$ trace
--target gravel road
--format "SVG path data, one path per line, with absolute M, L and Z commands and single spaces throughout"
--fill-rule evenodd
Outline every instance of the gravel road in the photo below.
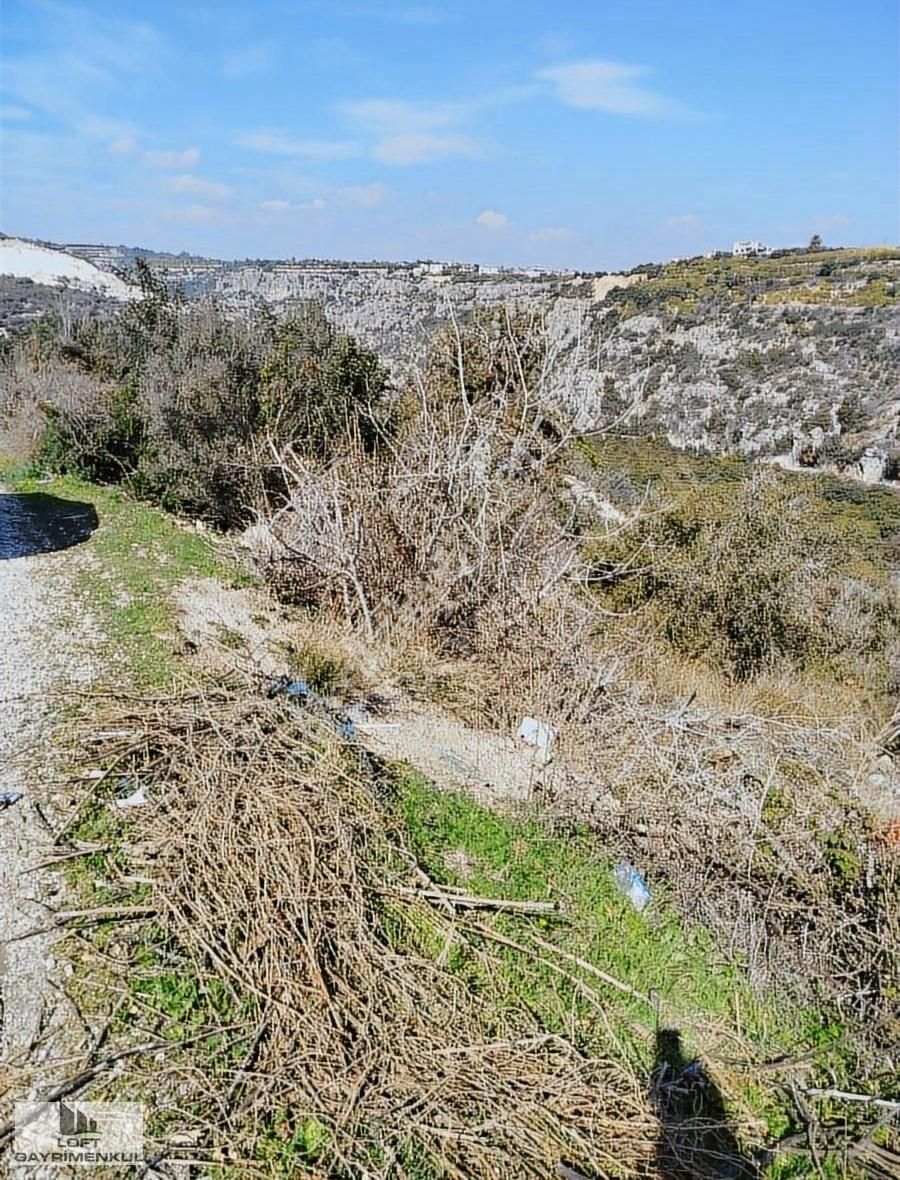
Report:
M 72 591 L 72 577 L 85 551 L 70 547 L 89 535 L 93 509 L 46 496 L 16 496 L 0 489 L 0 999 L 0 1066 L 14 1070 L 47 1058 L 51 1048 L 48 1036 L 60 992 L 51 986 L 53 965 L 50 935 L 28 933 L 46 926 L 59 882 L 57 875 L 38 867 L 52 848 L 52 836 L 46 822 L 49 771 L 52 764 L 51 736 L 58 691 L 86 678 L 85 618 L 79 617 Z M 22 793 L 18 802 L 3 806 L 5 792 Z

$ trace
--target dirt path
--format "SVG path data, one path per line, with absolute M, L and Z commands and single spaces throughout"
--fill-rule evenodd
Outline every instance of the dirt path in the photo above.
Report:
M 446 789 L 467 792 L 488 807 L 525 803 L 541 796 L 591 798 L 595 811 L 618 809 L 615 799 L 590 780 L 583 780 L 559 759 L 510 733 L 505 735 L 474 729 L 432 703 L 417 702 L 390 684 L 376 683 L 367 695 L 378 700 L 377 712 L 358 704 L 349 706 L 347 717 L 352 721 L 358 741 L 373 754 L 394 762 L 408 763 L 436 785 Z M 270 677 L 298 673 L 286 654 L 296 639 L 286 615 L 259 590 L 227 588 L 211 578 L 185 580 L 175 595 L 180 628 L 206 667 L 227 674 L 256 672 Z M 335 698 L 331 703 L 340 710 L 347 704 Z
M 48 772 L 53 762 L 51 739 L 60 692 L 88 675 L 84 657 L 87 620 L 78 616 L 71 583 L 83 550 L 70 548 L 93 528 L 86 506 L 70 505 L 51 497 L 14 495 L 0 490 L 0 999 L 0 1070 L 15 1079 L 21 1070 L 47 1059 L 52 1053 L 55 1026 L 65 1017 L 58 987 L 53 986 L 53 950 L 50 935 L 29 933 L 48 924 L 48 908 L 61 887 L 58 875 L 39 867 L 53 846 L 47 819 Z

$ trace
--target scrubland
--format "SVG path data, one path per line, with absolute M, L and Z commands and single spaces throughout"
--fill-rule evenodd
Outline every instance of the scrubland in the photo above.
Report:
M 148 1100 L 158 1157 L 201 1174 L 428 1177 L 897 1175 L 899 1146 L 890 1118 L 898 1100 L 897 735 L 900 499 L 895 492 L 673 452 L 655 440 L 573 429 L 549 392 L 545 330 L 539 316 L 494 309 L 439 333 L 422 372 L 396 388 L 372 355 L 307 306 L 290 319 L 228 319 L 214 303 L 181 303 L 145 272 L 145 297 L 114 318 L 44 321 L 7 341 L 2 361 L 5 450 L 27 466 L 20 487 L 42 474 L 97 500 L 108 526 L 97 546 L 108 580 L 83 587 L 116 643 L 120 663 L 88 713 L 94 740 L 72 747 L 73 773 L 102 772 L 66 829 L 80 917 L 63 931 L 87 1016 L 81 1052 L 94 1064 L 119 1051 L 126 1068 L 92 1077 L 98 1091 Z M 385 760 L 340 725 L 349 704 L 371 712 L 394 691 L 479 732 L 509 735 L 528 714 L 554 727 L 553 765 L 527 801 L 485 801 L 436 787 L 414 766 Z M 271 695 L 249 656 L 226 674 L 184 664 L 167 595 L 180 578 L 197 572 L 257 587 L 295 631 L 284 658 L 315 691 L 305 702 Z M 654 900 L 641 914 L 615 888 L 613 866 L 624 859 L 643 872 Z M 146 806 L 116 810 L 124 785 L 146 789 Z M 131 588 L 131 626 L 119 615 L 116 584 Z

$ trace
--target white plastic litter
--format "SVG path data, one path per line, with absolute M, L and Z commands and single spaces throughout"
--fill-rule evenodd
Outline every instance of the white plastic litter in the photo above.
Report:
M 115 801 L 115 806 L 120 809 L 133 807 L 144 806 L 147 802 L 146 792 L 144 786 L 140 786 L 129 796 Z
M 621 861 L 616 864 L 613 871 L 613 879 L 620 892 L 626 897 L 637 912 L 642 913 L 650 903 L 651 895 L 648 885 L 640 872 L 629 861 Z
M 522 719 L 516 735 L 518 739 L 536 748 L 543 762 L 549 759 L 552 745 L 556 737 L 556 730 L 548 723 L 534 717 L 527 716 Z

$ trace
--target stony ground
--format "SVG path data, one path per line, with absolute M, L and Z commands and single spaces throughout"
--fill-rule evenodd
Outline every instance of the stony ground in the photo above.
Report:
M 52 936 L 48 929 L 60 885 L 59 875 L 43 867 L 53 847 L 52 817 L 48 804 L 52 771 L 52 734 L 65 692 L 91 675 L 85 659 L 85 632 L 90 623 L 75 606 L 73 582 L 84 552 L 79 548 L 52 548 L 67 542 L 56 523 L 48 535 L 29 513 L 29 499 L 0 491 L 0 997 L 0 1070 L 15 1077 L 19 1070 L 51 1058 L 56 1032 L 66 1016 L 54 975 Z

